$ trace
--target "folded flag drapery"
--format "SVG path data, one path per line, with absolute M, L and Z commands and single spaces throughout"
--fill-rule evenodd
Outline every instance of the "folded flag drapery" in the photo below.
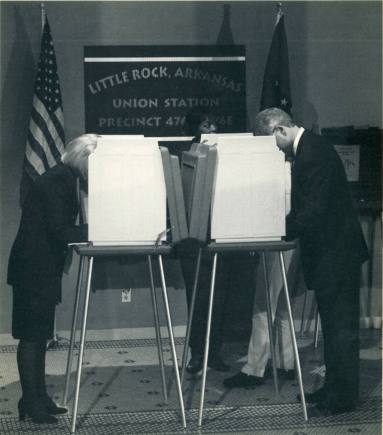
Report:
M 285 29 L 284 14 L 279 6 L 275 28 L 265 68 L 262 92 L 261 101 L 261 110 L 272 107 L 277 107 L 290 114 L 292 104 L 291 99 L 290 84 L 289 63 L 287 39 Z
M 22 179 L 20 189 L 20 203 L 22 204 L 29 188 L 32 182 L 45 171 L 59 162 L 65 145 L 64 120 L 60 86 L 58 74 L 54 47 L 49 24 L 44 10 L 42 6 L 42 33 L 40 54 L 35 81 L 33 101 L 23 167 Z

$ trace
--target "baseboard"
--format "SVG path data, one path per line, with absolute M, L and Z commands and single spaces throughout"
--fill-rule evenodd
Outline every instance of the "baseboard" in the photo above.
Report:
M 148 339 L 156 337 L 154 327 L 144 327 L 140 328 L 131 328 L 109 329 L 92 330 L 88 330 L 86 334 L 86 339 L 90 341 L 103 340 L 114 340 L 137 339 Z M 185 336 L 186 328 L 185 326 L 182 325 L 178 326 L 173 326 L 173 333 L 175 337 L 181 337 Z M 70 331 L 58 331 L 57 334 L 61 337 L 69 339 L 70 337 Z M 168 332 L 167 327 L 161 326 L 161 337 L 168 337 Z
M 0 334 L 0 346 L 17 345 L 19 340 L 14 339 L 11 334 L 7 334 L 3 333 L 4 334 Z
M 86 340 L 92 341 L 113 340 L 138 339 L 146 339 L 155 338 L 155 327 L 143 327 L 141 328 L 131 328 L 111 329 L 87 330 L 86 335 Z M 0 334 L 0 346 L 9 345 L 14 345 L 19 342 L 13 338 L 11 334 Z M 173 327 L 173 333 L 175 337 L 184 337 L 186 332 L 186 326 L 182 325 Z M 56 331 L 56 335 L 61 338 L 68 339 L 70 338 L 70 330 Z M 168 337 L 168 332 L 167 327 L 161 326 L 161 333 L 162 337 Z
M 143 327 L 141 328 L 132 328 L 106 329 L 88 330 L 86 334 L 86 340 L 92 341 L 107 340 L 141 339 L 146 339 L 155 338 L 155 327 Z M 370 318 L 360 318 L 360 328 L 371 328 L 380 329 L 382 325 L 382 319 L 377 316 Z M 19 342 L 13 338 L 11 334 L 0 334 L 0 346 L 11 345 L 15 345 Z M 186 333 L 186 325 L 181 325 L 173 327 L 173 333 L 175 337 L 184 337 Z M 314 327 L 315 323 L 312 319 L 305 323 L 304 328 L 305 332 L 314 332 Z M 56 336 L 69 340 L 70 336 L 70 330 L 56 331 Z M 294 319 L 295 332 L 299 333 L 300 331 L 301 324 L 300 320 Z M 161 326 L 161 335 L 166 338 L 168 334 L 167 327 Z

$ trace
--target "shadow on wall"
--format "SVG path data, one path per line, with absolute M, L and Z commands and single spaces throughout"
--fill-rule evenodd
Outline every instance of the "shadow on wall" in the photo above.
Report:
M 295 122 L 299 125 L 301 125 L 316 134 L 320 134 L 320 129 L 318 112 L 314 106 L 311 102 L 307 100 L 303 100 L 300 106 L 295 111 L 293 107 L 293 109 Z
M 32 10 L 14 6 L 5 7 L 1 4 L 1 34 L 2 38 L 1 51 L 2 86 L 1 95 L 1 135 L 0 160 L 2 169 L 0 177 L 0 208 L 4 211 L 1 216 L 0 264 L 1 288 L 0 298 L 1 314 L 2 323 L 0 332 L 9 332 L 11 304 L 11 292 L 6 283 L 8 256 L 18 228 L 20 216 L 19 197 L 19 189 L 32 100 L 35 69 L 35 62 L 31 43 L 35 35 L 28 34 L 25 18 L 27 12 L 33 15 Z M 39 8 L 35 7 L 37 20 Z M 36 30 L 40 27 L 36 25 Z
M 14 155 L 12 160 L 18 162 L 21 170 L 29 123 L 30 109 L 26 110 L 21 110 L 22 107 L 31 107 L 32 102 L 34 78 L 35 74 L 35 63 L 31 43 L 31 39 L 28 33 L 19 7 L 15 6 L 13 9 L 13 19 L 9 16 L 7 20 L 8 24 L 3 23 L 8 15 L 7 12 L 3 18 L 2 24 L 5 28 L 4 33 L 9 34 L 6 28 L 12 25 L 18 30 L 14 32 L 15 38 L 11 46 L 2 46 L 1 66 L 3 71 L 5 70 L 4 79 L 2 86 L 1 111 L 1 132 L 2 144 L 1 148 L 2 162 L 7 163 L 7 159 L 11 159 L 9 153 L 10 149 Z M 19 181 L 21 172 L 16 174 L 14 171 L 2 171 L 1 176 L 2 186 L 17 185 Z M 2 199 L 7 198 L 6 194 L 12 194 L 9 192 L 2 192 Z M 25 85 L 20 86 L 21 82 Z
M 97 263 L 95 266 L 95 271 L 93 285 L 96 290 L 110 289 L 137 288 L 150 288 L 149 270 L 147 260 L 141 256 L 129 257 L 114 258 L 113 260 L 105 259 L 97 259 Z M 163 259 L 166 280 L 166 284 L 177 289 L 184 289 L 184 285 L 182 277 L 180 273 L 178 263 L 174 260 L 166 257 Z M 161 284 L 157 261 L 153 258 L 153 267 L 154 281 L 157 287 Z

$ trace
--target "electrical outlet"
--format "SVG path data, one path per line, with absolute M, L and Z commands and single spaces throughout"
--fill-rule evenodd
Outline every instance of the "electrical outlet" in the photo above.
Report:
M 131 302 L 132 290 L 133 289 L 124 289 L 123 291 L 122 289 L 121 301 L 122 303 Z

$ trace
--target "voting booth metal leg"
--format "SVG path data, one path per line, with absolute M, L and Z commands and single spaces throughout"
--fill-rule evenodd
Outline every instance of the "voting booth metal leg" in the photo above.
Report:
M 297 373 L 301 399 L 301 402 L 305 421 L 309 420 L 308 419 L 307 410 L 304 392 L 303 384 L 301 367 L 300 363 L 297 343 L 295 334 L 293 317 L 291 307 L 289 294 L 285 267 L 283 255 L 282 251 L 279 252 L 280 262 L 282 273 L 284 286 L 283 284 L 288 312 L 290 331 L 292 341 Z
M 300 330 L 300 336 L 303 337 L 305 331 L 304 330 L 304 323 L 305 313 L 307 301 L 307 294 L 308 290 L 306 290 L 304 296 L 302 311 L 301 321 Z
M 70 378 L 73 357 L 73 353 L 75 341 L 76 329 L 78 313 L 79 304 L 81 289 L 85 258 L 81 255 L 80 260 L 79 271 L 77 281 L 75 300 L 72 321 L 69 349 L 67 358 L 66 373 L 65 385 L 63 397 L 63 405 L 66 406 L 68 394 Z
M 154 283 L 152 263 L 151 255 L 148 255 L 148 262 L 150 278 L 151 292 L 151 296 L 153 308 L 154 321 L 155 325 L 156 338 L 158 354 L 159 361 L 161 373 L 162 386 L 164 401 L 167 405 L 168 401 L 165 373 L 164 365 L 164 361 L 162 347 L 160 326 L 157 300 Z
M 184 378 L 186 366 L 190 339 L 191 329 L 194 311 L 195 306 L 195 302 L 198 284 L 198 280 L 200 268 L 202 250 L 203 249 L 199 248 L 197 259 L 195 275 L 193 285 L 192 295 L 190 303 L 186 333 L 184 346 L 182 359 L 181 380 L 181 385 L 182 387 Z
M 204 404 L 204 400 L 206 380 L 207 367 L 209 350 L 210 338 L 211 323 L 213 306 L 214 295 L 215 279 L 216 275 L 217 259 L 218 253 L 214 253 L 211 280 L 208 311 L 207 323 L 206 327 L 205 346 L 203 362 L 202 382 L 201 389 L 201 393 L 199 410 L 198 421 L 198 426 L 202 426 L 202 417 Z
M 159 266 L 160 270 L 161 281 L 163 294 L 167 322 L 169 335 L 169 339 L 171 347 L 174 369 L 175 374 L 176 378 L 176 383 L 179 401 L 181 413 L 183 427 L 186 428 L 186 422 L 182 391 L 179 372 L 173 332 L 171 318 L 166 286 L 165 278 L 162 260 L 162 256 L 158 255 Z
M 276 395 L 279 395 L 278 378 L 277 373 L 275 348 L 273 336 L 273 315 L 271 309 L 270 293 L 268 273 L 265 252 L 262 252 L 263 267 L 264 271 L 265 284 L 266 298 L 267 318 L 269 338 L 270 346 L 270 350 L 272 362 L 273 375 L 275 391 L 276 391 Z
M 89 261 L 87 273 L 87 277 L 85 299 L 83 315 L 82 324 L 80 343 L 79 353 L 77 365 L 77 369 L 75 389 L 75 393 L 73 405 L 72 418 L 71 429 L 71 433 L 75 433 L 78 406 L 80 385 L 81 377 L 81 373 L 83 358 L 85 339 L 87 318 L 90 292 L 93 263 L 94 258 L 89 256 Z

